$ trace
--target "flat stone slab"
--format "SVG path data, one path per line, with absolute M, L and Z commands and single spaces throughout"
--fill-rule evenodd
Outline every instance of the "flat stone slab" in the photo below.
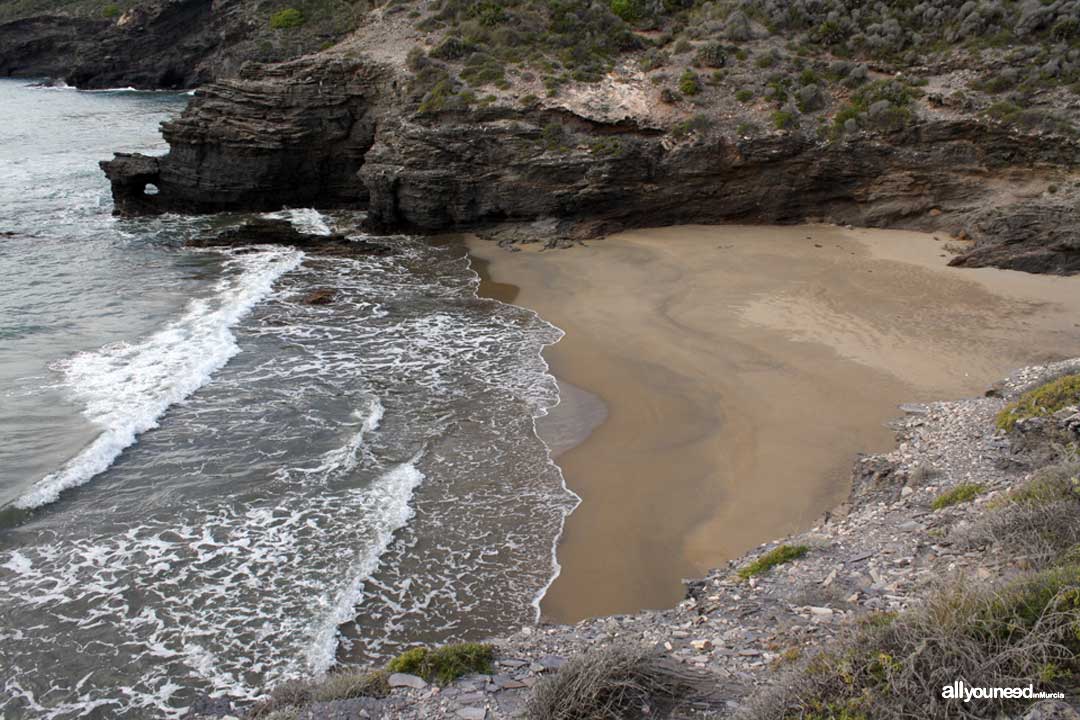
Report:
M 421 678 L 415 675 L 400 673 L 394 673 L 389 676 L 388 683 L 391 687 L 409 687 L 415 689 L 421 689 L 427 686 L 427 682 Z

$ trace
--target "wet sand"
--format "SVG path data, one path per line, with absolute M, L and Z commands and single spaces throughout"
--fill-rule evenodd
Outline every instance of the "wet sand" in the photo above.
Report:
M 897 404 L 976 395 L 1016 366 L 1080 355 L 1080 278 L 1034 276 L 1010 271 L 948 269 L 942 242 L 922 233 L 814 227 L 694 226 L 627 232 L 569 250 L 508 252 L 491 243 L 470 239 L 469 249 L 486 277 L 481 292 L 534 309 L 567 334 L 544 352 L 555 376 L 585 393 L 555 409 L 548 424 L 561 427 L 562 439 L 539 422 L 540 433 L 556 448 L 567 483 L 584 500 L 569 519 L 557 552 L 563 570 L 541 603 L 546 618 L 567 622 L 590 616 L 672 606 L 683 595 L 682 578 L 695 577 L 762 542 L 805 528 L 846 498 L 852 461 L 857 453 L 888 450 L 894 439 L 883 423 L 898 414 Z

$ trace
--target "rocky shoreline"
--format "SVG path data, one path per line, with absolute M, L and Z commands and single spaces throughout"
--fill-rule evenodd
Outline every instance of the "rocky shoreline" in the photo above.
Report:
M 163 0 L 107 9 L 77 2 L 60 10 L 43 0 L 0 14 L 0 76 L 58 76 L 79 87 L 200 88 L 187 111 L 163 130 L 172 150 L 162 158 L 121 155 L 104 164 L 119 213 L 246 211 L 302 206 L 366 208 L 372 231 L 433 232 L 475 229 L 501 241 L 569 242 L 631 228 L 694 223 L 814 221 L 939 232 L 973 243 L 955 264 L 1068 274 L 1080 271 L 1080 136 L 1075 121 L 1080 83 L 1080 33 L 1074 0 L 1017 3 L 1015 7 L 935 2 L 864 10 L 802 3 L 791 9 L 767 0 L 714 3 L 671 2 L 658 14 L 641 2 L 611 3 L 611 10 L 572 3 L 563 9 L 493 4 L 488 15 L 457 3 L 379 2 L 292 8 L 296 24 L 285 27 L 247 0 L 227 6 L 200 0 Z M 517 21 L 541 24 L 522 36 L 512 27 Z
M 577 654 L 616 643 L 639 645 L 710 677 L 711 693 L 705 707 L 686 708 L 679 717 L 740 717 L 755 695 L 783 687 L 784 671 L 868 617 L 896 613 L 917 605 L 942 582 L 989 583 L 1015 575 L 1026 567 L 1026 558 L 1004 555 L 966 541 L 966 532 L 1012 489 L 1031 477 L 1034 466 L 1013 440 L 995 428 L 994 417 L 1011 399 L 1053 378 L 1080 371 L 1080 358 L 1019 370 L 978 398 L 901 407 L 905 415 L 894 422 L 898 445 L 889 453 L 857 458 L 850 498 L 809 530 L 762 546 L 700 579 L 687 581 L 687 598 L 672 609 L 590 619 L 571 626 L 545 625 L 523 627 L 509 636 L 493 640 L 496 656 L 493 675 L 468 675 L 442 688 L 410 675 L 390 676 L 391 693 L 385 698 L 365 697 L 313 703 L 288 716 L 305 720 L 377 717 L 494 720 L 525 717 L 530 689 Z M 805 555 L 748 579 L 737 571 L 781 546 L 806 548 Z M 937 508 L 934 501 L 948 491 L 977 482 L 982 489 L 972 501 Z M 1044 703 L 1023 716 L 1031 718 L 1080 718 L 1063 703 Z M 193 709 L 190 718 L 218 718 L 243 711 L 209 700 Z M 1051 420 L 1075 435 L 1080 432 L 1080 412 L 1073 406 Z
M 117 211 L 125 214 L 277 209 L 283 205 L 366 208 L 368 230 L 429 233 L 469 229 L 502 241 L 567 242 L 636 227 L 734 222 L 785 223 L 812 221 L 941 232 L 975 242 L 955 263 L 1067 274 L 1080 271 L 1080 190 L 1074 182 L 1080 159 L 1080 141 L 1067 136 L 1020 132 L 944 105 L 924 104 L 922 121 L 889 134 L 859 133 L 834 141 L 798 131 L 777 131 L 745 136 L 720 128 L 675 139 L 650 114 L 600 119 L 581 107 L 542 102 L 525 110 L 496 102 L 485 108 L 430 117 L 407 113 L 400 89 L 407 81 L 398 68 L 368 59 L 316 56 L 278 65 L 249 68 L 240 79 L 218 82 L 200 89 L 183 116 L 162 128 L 171 151 L 162 158 L 122 155 L 101 164 L 111 182 Z M 559 133 L 559 145 L 551 146 L 545 134 Z M 596 150 L 599 141 L 613 142 L 611 151 Z

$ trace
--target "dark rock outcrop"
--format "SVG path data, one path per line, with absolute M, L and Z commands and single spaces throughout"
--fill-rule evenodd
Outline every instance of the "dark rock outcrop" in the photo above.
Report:
M 172 0 L 167 2 L 136 7 L 116 20 L 59 15 L 37 16 L 0 24 L 0 76 L 45 76 L 62 78 L 70 85 L 87 88 L 132 87 L 145 89 L 193 87 L 212 78 L 211 68 L 200 65 L 229 35 L 222 32 L 222 15 L 212 16 L 212 0 Z
M 1036 273 L 1071 274 L 1080 272 L 1080 208 L 1046 202 L 1031 202 L 1024 205 L 1002 209 L 992 208 L 976 219 L 970 226 L 975 245 L 973 249 L 953 259 L 951 265 L 963 267 L 993 266 Z
M 328 305 L 333 303 L 336 298 L 336 291 L 331 288 L 319 288 L 307 294 L 302 298 L 301 302 L 308 305 Z
M 299 232 L 288 220 L 256 218 L 212 236 L 190 240 L 186 245 L 190 247 L 245 247 L 255 245 L 285 246 L 297 248 L 309 254 L 328 255 L 339 257 L 381 256 L 394 254 L 394 249 L 384 244 L 357 239 L 352 239 L 340 234 L 325 235 Z M 317 299 L 311 304 L 324 304 L 333 298 L 321 300 Z
M 300 60 L 259 70 L 257 79 L 221 81 L 199 91 L 181 118 L 163 125 L 164 136 L 171 146 L 169 154 L 159 159 L 125 154 L 100 164 L 112 183 L 116 208 L 119 213 L 208 212 L 227 210 L 274 210 L 285 206 L 365 207 L 369 194 L 358 174 L 375 136 L 374 101 L 379 95 L 384 70 L 372 64 Z M 146 184 L 154 184 L 158 194 L 147 195 Z
M 272 12 L 280 8 L 255 0 L 142 0 L 116 18 L 105 18 L 100 14 L 107 3 L 92 8 L 63 2 L 39 2 L 40 14 L 32 14 L 13 3 L 0 4 L 0 77 L 52 77 L 79 88 L 134 87 L 138 89 L 188 89 L 213 80 L 238 76 L 247 61 L 285 61 L 314 51 L 341 38 L 358 24 L 377 0 L 367 0 L 327 5 L 305 17 L 302 25 L 279 30 L 270 26 Z
M 888 137 L 865 135 L 834 144 L 787 132 L 746 139 L 711 134 L 696 141 L 671 143 L 671 138 L 629 128 L 598 127 L 574 118 L 563 119 L 568 131 L 577 135 L 574 147 L 552 151 L 542 142 L 542 129 L 552 118 L 523 115 L 431 123 L 402 117 L 384 122 L 360 173 L 371 194 L 370 221 L 380 226 L 435 230 L 513 220 L 556 218 L 585 236 L 634 226 L 741 221 L 785 223 L 817 218 L 866 226 L 960 231 L 986 199 L 988 175 L 1009 172 L 1021 180 L 1042 163 L 1066 164 L 1080 162 L 1080 145 L 1046 143 L 975 122 L 929 122 Z M 616 139 L 619 149 L 600 156 L 587 148 L 597 136 Z
M 1002 202 L 1001 186 L 1039 184 L 1048 172 L 1080 165 L 1080 143 L 1071 138 L 1018 133 L 1003 126 L 970 118 L 929 118 L 892 133 L 856 133 L 831 142 L 797 132 L 768 133 L 747 137 L 709 131 L 680 138 L 628 122 L 602 123 L 564 110 L 494 107 L 429 116 L 403 111 L 394 69 L 361 59 L 312 58 L 253 68 L 240 80 L 220 82 L 201 90 L 184 115 L 164 128 L 171 152 L 159 160 L 155 176 L 151 160 L 124 155 L 102 165 L 112 182 L 118 212 L 269 210 L 284 206 L 367 207 L 371 229 L 431 232 L 518 224 L 518 238 L 553 241 L 591 237 L 627 228 L 686 223 L 829 221 L 864 226 L 909 228 L 972 236 L 979 245 L 958 264 L 992 264 L 1040 272 L 1075 272 L 1080 210 L 1062 201 L 1050 209 L 1043 200 L 1017 196 Z M 157 186 L 158 195 L 140 194 L 147 182 Z M 561 141 L 550 142 L 551 127 L 557 127 Z

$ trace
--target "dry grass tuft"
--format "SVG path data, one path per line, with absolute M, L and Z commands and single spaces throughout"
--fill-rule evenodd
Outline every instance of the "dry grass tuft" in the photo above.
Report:
M 1024 558 L 1038 568 L 1061 562 L 1080 542 L 1080 462 L 1069 462 L 1046 467 L 1038 471 L 1026 482 L 1014 488 L 968 530 L 960 536 L 961 543 L 970 547 L 994 546 L 1001 555 L 1017 559 Z
M 289 717 L 290 712 L 314 702 L 321 702 L 362 697 L 384 697 L 389 694 L 390 689 L 387 680 L 388 673 L 384 671 L 367 671 L 359 672 L 346 670 L 329 674 L 321 680 L 293 680 L 284 682 L 274 687 L 268 698 L 255 705 L 248 714 L 248 718 L 264 720 L 276 720 Z
M 1026 575 L 1008 584 L 985 589 L 962 581 L 932 593 L 925 604 L 886 622 L 854 626 L 848 636 L 825 647 L 754 699 L 741 714 L 742 720 L 826 719 L 975 718 L 1016 711 L 1023 706 L 1024 700 L 980 700 L 970 703 L 942 698 L 941 688 L 959 679 L 975 687 L 1022 687 L 1034 682 L 1038 689 L 1062 689 L 1080 667 L 1080 567 L 1073 565 Z
M 532 720 L 628 720 L 663 717 L 676 708 L 694 703 L 707 695 L 704 690 L 708 684 L 703 673 L 692 671 L 643 648 L 626 645 L 613 645 L 595 649 L 572 659 L 556 673 L 540 682 L 534 689 L 528 705 L 528 717 Z

